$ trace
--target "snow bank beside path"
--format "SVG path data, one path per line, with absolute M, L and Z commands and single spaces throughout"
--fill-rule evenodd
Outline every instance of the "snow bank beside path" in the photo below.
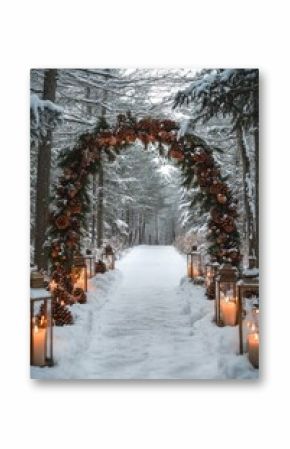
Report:
M 109 299 L 110 296 L 120 281 L 122 276 L 119 270 L 113 270 L 96 276 L 88 281 L 88 291 L 87 296 L 88 300 L 86 304 L 75 304 L 70 309 L 74 318 L 74 323 L 72 326 L 54 327 L 54 356 L 55 366 L 51 368 L 45 368 L 31 367 L 31 378 L 36 379 L 69 379 L 74 378 L 74 367 L 88 346 L 91 334 L 92 326 L 95 326 L 99 319 L 101 310 Z
M 203 287 L 193 285 L 188 278 L 182 278 L 179 295 L 181 304 L 184 304 L 185 310 L 190 314 L 191 330 L 192 364 L 188 369 L 187 375 L 191 374 L 194 379 L 213 379 L 217 380 L 230 379 L 257 379 L 259 376 L 259 370 L 254 369 L 248 360 L 247 355 L 238 355 L 238 328 L 229 326 L 220 328 L 212 321 L 213 315 L 214 301 L 207 300 L 205 296 Z

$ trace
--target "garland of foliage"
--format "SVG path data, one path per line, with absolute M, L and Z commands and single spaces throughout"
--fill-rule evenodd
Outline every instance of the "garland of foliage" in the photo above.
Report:
M 63 152 L 60 157 L 59 166 L 62 170 L 54 194 L 54 206 L 51 211 L 49 232 L 51 245 L 50 254 L 52 265 L 52 278 L 58 283 L 58 287 L 63 293 L 62 297 L 67 305 L 76 300 L 84 301 L 84 292 L 74 291 L 71 272 L 74 257 L 79 254 L 80 247 L 81 231 L 85 221 L 89 203 L 87 191 L 90 174 L 97 173 L 102 156 L 107 156 L 108 160 L 113 161 L 119 153 L 137 140 L 141 141 L 146 148 L 151 142 L 157 144 L 160 154 L 176 160 L 184 175 L 184 186 L 188 188 L 199 186 L 198 200 L 203 202 L 210 214 L 208 239 L 210 243 L 209 252 L 219 263 L 226 257 L 230 258 L 235 266 L 240 262 L 239 237 L 235 221 L 237 216 L 236 205 L 229 188 L 221 175 L 213 156 L 213 150 L 200 138 L 192 134 L 187 134 L 179 138 L 178 133 L 179 126 L 174 121 L 146 118 L 138 121 L 129 113 L 125 115 L 119 115 L 115 127 L 110 128 L 104 119 L 100 119 L 94 131 L 80 136 L 78 144 L 70 151 Z

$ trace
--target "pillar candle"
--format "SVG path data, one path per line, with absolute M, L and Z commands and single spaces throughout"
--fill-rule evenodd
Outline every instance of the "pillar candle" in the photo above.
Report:
M 188 270 L 187 268 L 188 277 L 191 277 L 192 269 L 192 265 L 190 264 L 188 264 Z
M 32 335 L 33 353 L 33 357 L 32 364 L 34 365 L 41 366 L 45 365 L 45 358 L 46 336 L 46 328 L 39 328 L 36 324 L 33 328 Z
M 77 281 L 74 286 L 76 288 L 80 288 L 84 289 L 85 282 L 84 281 L 84 270 L 81 270 L 79 278 L 78 277 Z
M 247 339 L 248 343 L 248 353 L 249 359 L 253 366 L 257 368 L 259 367 L 259 334 L 257 333 L 251 333 L 253 334 L 249 334 Z
M 220 302 L 220 307 L 222 319 L 224 325 L 235 326 L 237 322 L 237 304 L 234 302 L 227 299 L 221 299 Z

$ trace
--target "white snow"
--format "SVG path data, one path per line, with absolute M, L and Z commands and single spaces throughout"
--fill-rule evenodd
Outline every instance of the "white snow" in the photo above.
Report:
M 259 275 L 259 270 L 258 268 L 254 268 L 250 269 L 248 268 L 243 270 L 243 275 L 248 276 L 252 276 L 254 277 Z
M 190 120 L 189 118 L 185 118 L 181 121 L 179 130 L 177 134 L 177 140 L 178 140 L 186 134 L 188 130 L 190 122 Z
M 45 111 L 43 110 L 47 109 L 52 112 L 54 112 L 61 115 L 63 112 L 63 108 L 49 100 L 43 100 L 39 98 L 36 94 L 32 94 L 30 98 L 30 107 L 34 117 L 35 122 L 37 127 L 39 123 L 39 113 Z
M 184 276 L 186 269 L 185 259 L 172 246 L 142 246 L 134 247 L 117 264 L 116 270 L 91 279 L 87 305 L 73 305 L 72 310 L 75 320 L 75 325 L 54 329 L 55 366 L 51 368 L 31 368 L 31 378 L 50 379 L 254 379 L 258 377 L 258 371 L 251 367 L 246 355 L 242 356 L 237 355 L 238 345 L 238 329 L 231 327 L 218 328 L 212 321 L 214 302 L 205 299 L 203 287 L 195 286 Z
M 41 288 L 34 288 L 30 289 L 30 298 L 33 299 L 37 299 L 50 298 L 51 296 L 50 292 L 45 289 Z

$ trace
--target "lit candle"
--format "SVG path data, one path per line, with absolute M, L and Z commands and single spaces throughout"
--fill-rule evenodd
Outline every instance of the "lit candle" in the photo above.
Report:
M 192 266 L 190 263 L 188 266 L 188 277 L 191 277 L 192 270 Z
M 235 326 L 237 322 L 237 306 L 236 302 L 232 301 L 229 297 L 225 297 L 225 298 L 220 300 L 220 307 L 222 319 L 224 325 Z
M 248 335 L 250 332 L 254 333 L 256 329 L 252 320 L 251 317 L 250 318 L 249 315 L 243 320 L 242 324 L 243 328 L 243 348 L 244 346 L 246 353 L 248 350 Z
M 257 368 L 259 367 L 259 335 L 256 331 L 255 333 L 249 334 L 247 339 L 248 345 L 248 353 L 249 359 L 253 366 Z
M 210 275 L 212 274 L 207 274 L 206 279 L 206 286 L 209 287 L 213 279 L 214 278 Z
M 34 365 L 41 366 L 45 365 L 45 356 L 46 334 L 46 328 L 42 328 L 37 326 L 38 325 L 34 325 L 33 330 L 32 336 L 33 342 L 32 340 L 33 348 L 33 357 L 32 364 Z
M 74 286 L 76 288 L 81 288 L 83 289 L 85 284 L 84 283 L 84 270 L 81 270 L 80 273 L 79 277 L 78 277 L 76 282 Z
M 190 263 L 188 266 L 188 277 L 192 277 L 190 276 L 197 277 L 199 274 L 198 270 L 194 265 L 193 267 Z

